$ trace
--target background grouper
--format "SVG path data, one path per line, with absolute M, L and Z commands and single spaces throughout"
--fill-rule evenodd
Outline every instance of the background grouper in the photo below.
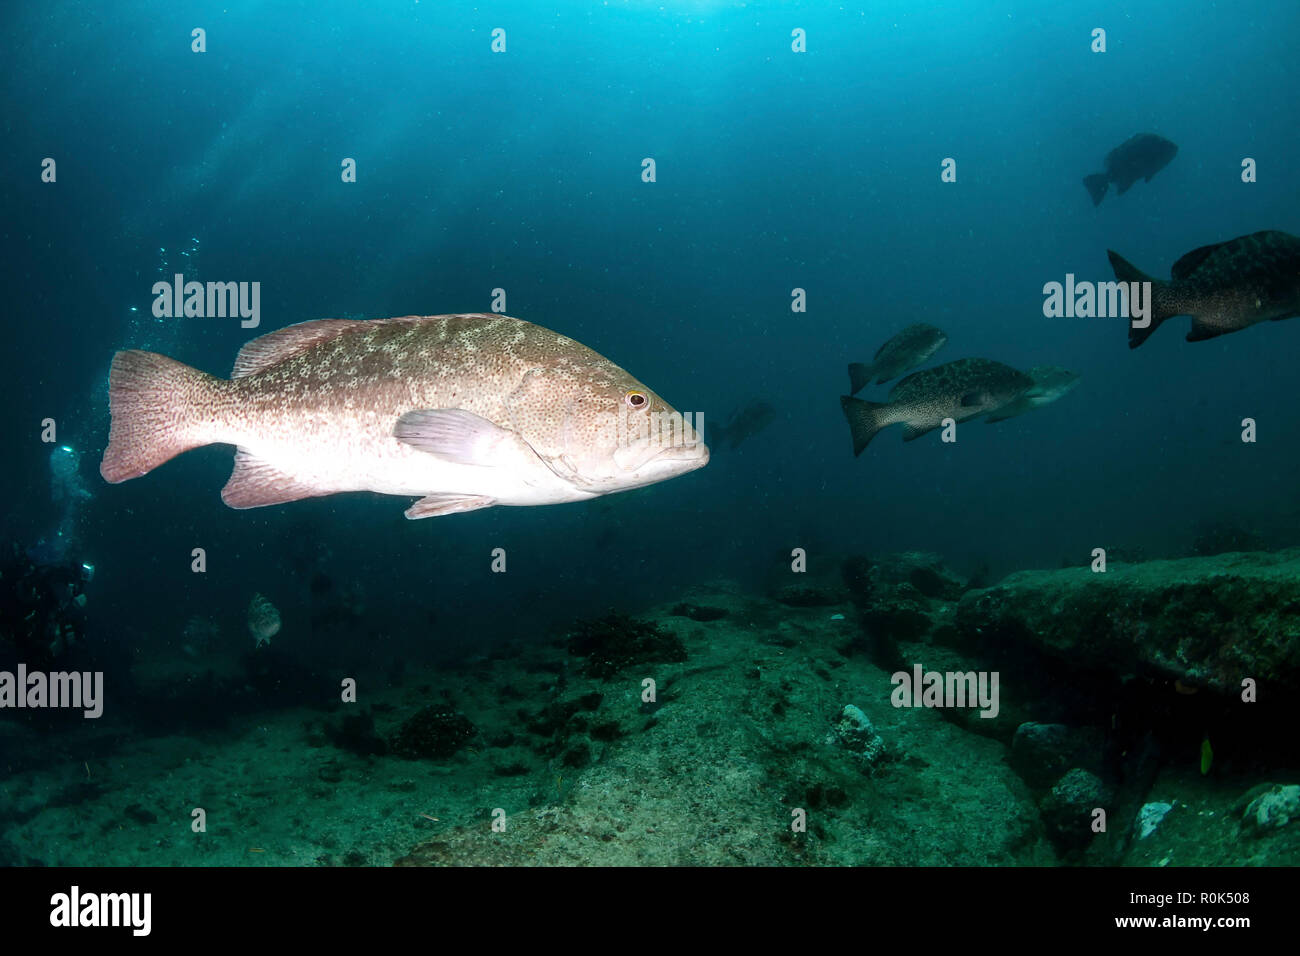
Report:
M 230 381 L 217 378 L 158 354 L 133 349 L 116 353 L 110 371 L 111 432 L 100 473 L 112 484 L 141 476 L 184 451 L 216 442 L 238 446 L 233 474 L 221 494 L 227 505 L 242 509 L 355 490 L 422 497 L 405 512 L 412 519 L 503 505 L 533 505 L 581 500 L 663 481 L 706 465 L 710 454 L 691 426 L 662 399 L 622 369 L 576 341 L 525 321 L 500 315 L 466 314 L 369 320 L 324 320 L 301 323 L 250 341 L 240 350 Z

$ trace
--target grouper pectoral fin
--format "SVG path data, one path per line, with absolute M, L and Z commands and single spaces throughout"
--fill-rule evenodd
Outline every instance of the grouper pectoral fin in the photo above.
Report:
M 1033 407 L 1026 401 L 1022 399 L 997 409 L 987 416 L 985 420 L 986 424 L 990 424 L 1006 420 L 1019 415 Z
M 221 493 L 224 504 L 235 509 L 247 509 L 291 502 L 330 493 L 307 485 L 251 454 L 243 448 L 239 448 L 236 453 L 233 473 Z
M 405 517 L 412 520 L 477 510 L 495 505 L 496 499 L 485 496 L 464 495 L 452 493 L 430 494 L 420 499 L 405 511 Z
M 524 443 L 513 433 L 471 412 L 458 408 L 413 410 L 402 415 L 394 427 L 393 435 L 400 441 L 422 452 L 456 464 L 492 467 L 501 463 Z

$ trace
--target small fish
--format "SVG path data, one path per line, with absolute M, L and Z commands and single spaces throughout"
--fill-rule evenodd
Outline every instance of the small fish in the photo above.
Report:
M 1203 739 L 1201 747 L 1201 759 L 1200 763 L 1202 775 L 1207 775 L 1212 767 L 1213 761 L 1213 751 L 1208 734 Z
M 1176 144 L 1156 134 L 1142 133 L 1134 136 L 1110 152 L 1105 159 L 1104 171 L 1084 177 L 1083 183 L 1088 190 L 1094 206 L 1099 205 L 1112 181 L 1117 187 L 1117 194 L 1122 195 L 1140 178 L 1147 182 L 1174 158 L 1178 150 Z
M 708 442 L 714 449 L 725 443 L 728 448 L 735 449 L 746 440 L 764 430 L 776 418 L 776 412 L 773 406 L 763 401 L 756 401 L 732 413 L 725 425 L 716 425 L 711 422 L 707 423 Z
M 990 414 L 985 421 L 990 423 L 1001 421 L 1054 402 L 1073 389 L 1080 381 L 1079 374 L 1058 366 L 1036 366 L 1029 369 L 1026 374 L 1032 379 L 1033 385 L 1017 399 Z
M 1240 330 L 1263 321 L 1278 321 L 1300 315 L 1300 238 L 1280 231 L 1263 231 L 1198 248 L 1181 257 L 1173 266 L 1171 281 L 1152 279 L 1113 251 L 1107 251 L 1116 278 L 1123 282 L 1152 282 L 1149 325 L 1129 328 L 1129 348 L 1138 348 L 1167 318 L 1184 314 L 1192 316 L 1191 329 L 1185 339 L 1192 343 Z
M 876 353 L 871 364 L 853 363 L 848 366 L 850 381 L 850 395 L 855 394 L 871 382 L 874 376 L 878 385 L 924 363 L 947 343 L 949 337 L 941 330 L 928 324 L 918 323 L 907 327 L 884 343 Z
M 1014 401 L 1033 385 L 1033 380 L 1026 374 L 996 361 L 973 358 L 959 360 L 911 374 L 896 384 L 890 392 L 888 403 L 876 403 L 841 395 L 842 408 L 850 426 L 855 456 L 859 455 L 875 435 L 882 429 L 896 423 L 904 423 L 903 441 L 910 441 L 942 425 L 944 418 L 962 422 L 1001 408 Z
M 253 596 L 248 609 L 248 627 L 256 642 L 256 647 L 260 647 L 264 644 L 270 645 L 272 639 L 281 629 L 282 624 L 280 614 L 273 604 L 262 594 L 258 593 Z
M 536 505 L 583 500 L 660 482 L 706 465 L 710 454 L 691 426 L 660 397 L 616 365 L 572 339 L 524 321 L 499 314 L 462 314 L 370 320 L 322 320 L 297 324 L 250 341 L 239 352 L 231 380 L 219 379 L 152 352 L 118 351 L 110 371 L 111 430 L 100 473 L 111 484 L 139 477 L 186 450 L 214 443 L 237 445 L 234 472 L 221 494 L 227 506 L 244 509 L 357 490 L 422 497 L 405 512 L 411 520 L 504 505 Z

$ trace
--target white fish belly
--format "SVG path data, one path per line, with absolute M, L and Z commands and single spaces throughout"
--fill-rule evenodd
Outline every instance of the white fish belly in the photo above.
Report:
M 387 426 L 355 419 L 310 423 L 298 428 L 269 427 L 244 436 L 237 444 L 262 461 L 321 494 L 355 491 L 407 496 L 453 494 L 491 497 L 503 505 L 531 505 L 557 503 L 593 497 L 579 490 L 553 472 L 539 458 L 523 459 L 501 466 L 470 465 L 444 460 L 401 442 L 391 435 L 395 416 Z

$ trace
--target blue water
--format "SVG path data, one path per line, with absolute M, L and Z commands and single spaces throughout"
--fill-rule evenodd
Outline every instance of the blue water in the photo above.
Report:
M 634 607 L 711 577 L 758 581 L 803 546 L 813 562 L 849 551 L 933 550 L 964 572 L 1083 564 L 1095 546 L 1178 554 L 1202 524 L 1226 519 L 1293 542 L 1300 537 L 1294 486 L 1300 436 L 1295 388 L 1300 322 L 1273 323 L 1189 346 L 1182 318 L 1130 352 L 1121 319 L 1044 319 L 1044 282 L 1110 278 L 1107 248 L 1160 277 L 1188 250 L 1266 228 L 1300 232 L 1299 133 L 1289 99 L 1299 86 L 1300 5 L 1274 0 L 1231 3 L 663 3 L 555 4 L 333 3 L 7 4 L 0 22 L 5 48 L 2 200 L 6 313 L 3 530 L 32 543 L 59 523 L 40 422 L 55 418 L 59 441 L 79 448 L 92 501 L 81 508 L 82 556 L 97 567 L 90 620 L 107 642 L 176 623 L 204 609 L 243 607 L 250 591 L 276 592 L 290 610 L 313 574 L 365 585 L 369 600 L 356 645 L 474 643 L 613 607 Z M 221 376 L 249 336 L 313 318 L 488 311 L 493 289 L 506 289 L 508 313 L 565 333 L 616 361 L 681 409 L 717 421 L 756 398 L 778 409 L 774 425 L 690 476 L 588 504 L 507 509 L 409 523 L 404 499 L 349 495 L 239 513 L 221 504 L 230 448 L 194 451 L 139 480 L 107 487 L 95 471 L 107 435 L 106 372 L 115 349 L 148 345 Z M 938 361 L 978 355 L 1015 365 L 1062 364 L 1082 374 L 1082 385 L 1055 405 L 995 426 L 961 425 L 957 445 L 885 432 L 856 460 L 839 406 L 849 361 L 867 361 L 888 336 L 914 321 L 940 325 L 950 338 Z M 201 280 L 261 281 L 261 329 L 218 318 L 149 321 L 153 281 L 193 262 Z M 1180 152 L 1164 171 L 1093 209 L 1081 182 L 1116 144 L 1143 130 L 1173 139 Z M 491 548 L 509 551 L 510 574 L 489 573 Z M 1258 419 L 1259 442 L 1239 441 L 1242 418 Z M 191 573 L 192 548 L 206 548 L 210 573 Z M 40 182 L 42 158 L 57 159 L 58 184 Z M 1259 182 L 1241 183 L 1242 158 L 1258 160 Z M 1107 29 L 1107 52 L 1090 52 L 1092 28 Z M 193 27 L 206 28 L 207 53 L 190 52 Z M 943 158 L 957 159 L 957 183 L 941 182 Z M 357 182 L 340 182 L 343 158 L 357 160 Z M 807 290 L 807 313 L 791 312 L 792 289 Z M 807 53 L 791 52 L 793 28 L 806 29 Z M 643 158 L 656 160 L 657 182 L 641 181 Z M 490 49 L 495 27 L 506 29 L 506 53 Z
M 1180 4 L 906 4 L 826 11 L 819 5 L 621 4 L 572 11 L 519 3 L 480 12 L 401 2 L 360 13 L 348 4 L 126 4 L 90 17 L 78 4 L 24 5 L 7 10 L 5 205 L 8 314 L 6 446 L 16 449 L 6 498 L 20 524 L 41 505 L 44 461 L 35 423 L 51 415 L 92 460 L 105 441 L 104 376 L 112 351 L 133 344 L 130 308 L 147 312 L 162 250 L 201 241 L 203 279 L 261 281 L 263 331 L 315 317 L 488 310 L 493 288 L 506 288 L 508 313 L 563 331 L 616 360 L 681 408 L 719 420 L 755 396 L 778 407 L 778 425 L 690 478 L 594 506 L 487 512 L 428 524 L 405 525 L 397 501 L 328 501 L 248 514 L 230 514 L 217 499 L 228 452 L 200 451 L 133 485 L 101 490 L 106 512 L 87 534 L 107 574 L 130 563 L 113 552 L 137 547 L 161 563 L 138 587 L 191 588 L 187 567 L 162 563 L 178 529 L 257 562 L 255 542 L 300 522 L 414 585 L 435 605 L 479 582 L 464 556 L 498 540 L 574 575 L 581 591 L 750 570 L 789 548 L 923 549 L 1000 568 L 1052 565 L 1099 545 L 1174 547 L 1197 518 L 1295 522 L 1291 482 L 1300 434 L 1291 385 L 1300 324 L 1282 323 L 1187 347 L 1178 320 L 1133 354 L 1116 319 L 1043 319 L 1041 286 L 1067 274 L 1108 280 L 1107 247 L 1158 276 L 1187 249 L 1264 228 L 1296 229 L 1300 199 L 1289 171 L 1300 134 L 1278 99 L 1295 86 L 1295 5 L 1251 2 L 1189 12 Z M 955 446 L 883 435 L 856 461 L 838 406 L 848 360 L 866 360 L 886 337 L 913 320 L 940 324 L 951 336 L 943 360 L 976 354 L 1016 365 L 1066 364 L 1084 383 L 1058 405 L 993 429 L 972 422 Z M 1153 179 L 1092 209 L 1080 182 L 1115 144 L 1148 129 L 1178 142 L 1179 156 Z M 249 332 L 230 319 L 180 319 L 172 330 L 175 358 L 223 374 Z M 619 576 L 580 544 L 592 519 L 620 522 Z M 1242 417 L 1260 420 L 1260 443 L 1237 441 Z M 58 185 L 40 183 L 39 160 L 57 158 Z M 1259 182 L 1239 182 L 1242 157 L 1258 160 Z M 207 28 L 208 53 L 191 53 L 189 30 Z M 340 183 L 342 158 L 358 160 L 357 183 Z M 1107 28 L 1107 53 L 1089 51 L 1093 27 Z M 940 160 L 957 159 L 958 182 L 940 182 Z M 808 52 L 790 52 L 793 27 L 807 30 Z M 794 287 L 807 289 L 808 312 L 790 312 Z M 657 183 L 641 182 L 641 159 L 656 159 Z M 506 28 L 507 52 L 490 51 L 495 26 Z

